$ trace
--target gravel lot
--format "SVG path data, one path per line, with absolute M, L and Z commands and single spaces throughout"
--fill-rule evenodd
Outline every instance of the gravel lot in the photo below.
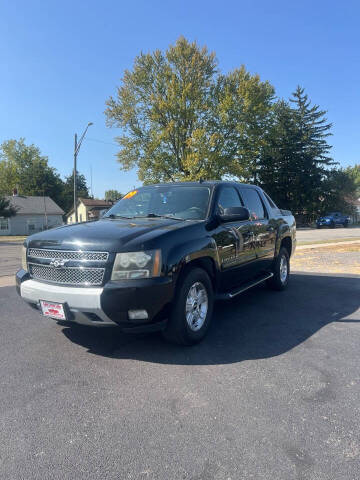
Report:
M 19 299 L 13 286 L 0 287 L 0 400 L 2 407 L 0 417 L 0 478 L 15 480 L 61 479 L 158 480 L 269 480 L 358 480 L 360 467 L 360 382 L 359 355 L 360 333 L 360 275 L 349 274 L 351 264 L 360 258 L 349 244 L 344 251 L 336 247 L 298 251 L 292 263 L 293 271 L 289 288 L 286 292 L 272 292 L 261 286 L 230 302 L 217 304 L 210 334 L 202 344 L 189 348 L 167 345 L 157 334 L 128 336 L 115 329 L 94 329 L 60 324 L 42 317 Z M 0 246 L 0 262 L 9 257 L 10 249 Z M 325 274 L 337 261 L 339 270 L 330 275 Z M 19 250 L 12 250 L 16 263 Z
M 360 243 L 350 244 L 335 245 L 323 247 L 316 247 L 309 249 L 298 249 L 291 263 L 292 269 L 305 272 L 332 273 L 355 274 L 360 275 Z

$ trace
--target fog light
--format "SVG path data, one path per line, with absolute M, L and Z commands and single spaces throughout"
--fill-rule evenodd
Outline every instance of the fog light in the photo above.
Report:
M 129 310 L 128 313 L 129 319 L 132 320 L 148 319 L 148 314 L 146 310 Z

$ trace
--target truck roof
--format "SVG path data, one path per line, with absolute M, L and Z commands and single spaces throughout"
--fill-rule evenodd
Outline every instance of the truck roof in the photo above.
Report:
M 166 182 L 154 184 L 144 185 L 145 187 L 148 186 L 163 186 L 167 185 L 180 186 L 196 186 L 200 185 L 209 186 L 213 186 L 219 184 L 234 185 L 247 186 L 251 186 L 257 188 L 261 188 L 255 185 L 243 183 L 235 181 L 215 180 L 201 180 L 199 181 L 187 181 L 181 182 L 183 181 L 175 182 Z

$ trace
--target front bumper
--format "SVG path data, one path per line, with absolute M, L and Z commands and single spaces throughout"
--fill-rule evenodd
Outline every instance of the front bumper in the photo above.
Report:
M 168 308 L 173 296 L 172 280 L 168 278 L 162 278 L 116 282 L 111 282 L 100 288 L 86 288 L 57 285 L 45 283 L 31 279 L 25 270 L 19 270 L 16 275 L 17 291 L 24 300 L 36 308 L 40 309 L 40 300 L 65 304 L 64 305 L 68 320 L 84 325 L 99 326 L 112 326 L 117 325 L 127 332 L 136 332 L 162 330 L 165 326 Z M 141 309 L 148 311 L 148 320 L 130 320 L 128 316 L 128 310 Z

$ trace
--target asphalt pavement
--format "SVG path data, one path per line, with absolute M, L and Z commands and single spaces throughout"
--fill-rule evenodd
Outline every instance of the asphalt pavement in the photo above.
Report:
M 13 275 L 20 268 L 21 262 L 21 254 L 22 242 L 8 242 L 0 241 L 0 278 L 6 276 Z
M 350 226 L 346 228 L 339 226 L 333 229 L 329 228 L 313 229 L 314 228 L 300 229 L 297 230 L 297 241 L 301 243 L 302 242 L 315 242 L 324 241 L 324 242 L 337 240 L 340 242 L 344 239 L 360 240 L 360 226 Z
M 231 480 L 247 479 L 306 480 L 358 480 L 360 468 L 360 380 L 359 357 L 360 333 L 360 276 L 293 273 L 288 291 L 272 292 L 261 286 L 228 303 L 220 303 L 216 306 L 214 320 L 208 336 L 202 344 L 192 347 L 178 347 L 165 343 L 158 334 L 130 336 L 121 334 L 117 329 L 100 329 L 62 325 L 41 316 L 18 298 L 13 286 L 0 288 L 0 433 L 0 478 L 15 480 L 63 479 Z

